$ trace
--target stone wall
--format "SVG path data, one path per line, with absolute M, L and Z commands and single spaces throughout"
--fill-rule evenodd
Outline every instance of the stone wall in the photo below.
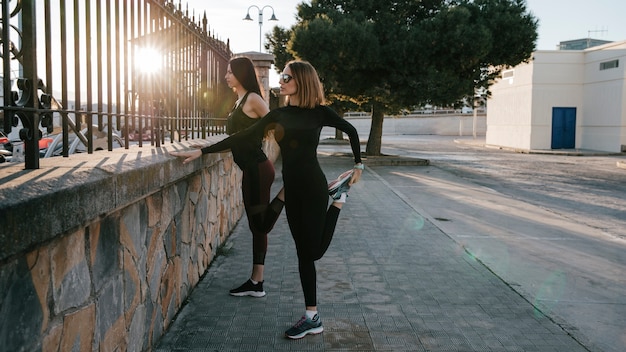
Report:
M 168 326 L 192 289 L 206 271 L 220 246 L 243 214 L 240 186 L 241 174 L 229 154 L 209 155 L 188 165 L 167 154 L 166 150 L 181 149 L 179 145 L 166 148 L 141 148 L 41 160 L 41 170 L 24 170 L 22 165 L 0 167 L 0 245 L 0 351 L 135 351 L 150 350 Z

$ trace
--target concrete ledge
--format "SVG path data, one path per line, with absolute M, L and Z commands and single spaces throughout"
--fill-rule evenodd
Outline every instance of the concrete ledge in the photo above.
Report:
M 368 166 L 426 166 L 430 164 L 428 159 L 413 158 L 407 157 L 403 157 L 392 155 L 385 155 L 381 156 L 369 156 L 363 157 L 364 163 Z
M 101 217 L 124 205 L 154 193 L 164 186 L 222 160 L 226 154 L 211 154 L 184 166 L 178 159 L 168 155 L 167 150 L 180 150 L 186 147 L 185 142 L 158 148 L 150 147 L 122 149 L 85 154 L 76 154 L 66 158 L 60 157 L 40 159 L 40 170 L 24 170 L 23 163 L 17 164 L 5 163 L 0 165 L 0 253 L 0 261 L 75 228 L 86 225 L 85 220 Z M 217 136 L 210 139 L 215 142 L 224 138 Z
M 524 149 L 501 146 L 488 144 L 482 145 L 487 148 L 504 150 L 513 152 L 517 153 L 528 154 L 547 154 L 552 155 L 575 156 L 603 156 L 620 155 L 624 155 L 624 153 L 620 153 L 600 151 L 595 150 L 579 149 Z
M 371 156 L 361 155 L 363 162 L 366 166 L 425 166 L 430 164 L 428 159 L 424 159 L 398 156 L 396 155 L 391 155 Z M 320 145 L 349 145 L 349 141 L 347 139 L 339 140 L 332 138 L 328 138 L 320 140 Z M 352 159 L 352 153 L 336 152 L 326 153 L 317 151 L 319 154 L 324 155 L 324 154 Z
M 186 148 L 186 142 L 159 148 L 135 148 L 42 160 L 40 170 L 23 170 L 23 165 L 3 165 L 0 169 L 0 269 L 0 308 L 3 318 L 0 322 L 3 349 L 9 350 L 70 350 L 80 342 L 80 350 L 107 351 L 150 351 L 172 321 L 176 314 L 209 266 L 243 214 L 243 201 L 240 189 L 242 173 L 235 165 L 231 153 L 207 155 L 187 165 L 167 151 Z
M 425 159 L 407 157 L 403 157 L 395 155 L 383 155 L 381 156 L 362 156 L 363 163 L 367 166 L 426 166 L 430 164 L 429 160 Z M 320 153 L 320 155 L 325 156 L 329 156 L 338 157 L 342 159 L 348 159 L 352 160 L 352 154 L 348 153 L 336 152 L 331 153 Z M 341 162 L 345 164 L 347 162 L 344 160 L 340 161 L 334 160 L 336 161 L 327 161 L 327 163 Z

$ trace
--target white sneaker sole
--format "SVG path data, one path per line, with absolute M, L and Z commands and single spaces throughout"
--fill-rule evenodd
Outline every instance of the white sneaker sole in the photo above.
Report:
M 245 292 L 230 293 L 231 296 L 241 297 L 245 296 L 249 296 L 257 298 L 263 297 L 266 295 L 265 291 L 260 292 L 254 291 L 243 291 Z
M 349 182 L 352 176 L 353 170 L 348 170 L 340 175 L 338 178 L 332 181 L 328 184 L 328 189 L 329 193 L 333 193 L 334 191 L 340 187 L 340 185 L 346 182 Z
M 308 334 L 318 334 L 323 332 L 324 331 L 323 326 L 321 326 L 319 327 L 310 329 L 305 331 L 300 334 L 291 336 L 289 335 L 287 335 L 285 336 L 291 339 L 299 339 L 304 337 Z

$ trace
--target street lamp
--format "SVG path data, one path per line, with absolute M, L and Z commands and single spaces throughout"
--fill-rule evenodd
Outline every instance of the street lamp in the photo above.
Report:
M 263 16 L 263 12 L 266 8 L 270 8 L 272 11 L 272 15 L 269 21 L 278 21 L 278 20 L 275 16 L 273 7 L 268 5 L 266 5 L 261 8 L 255 5 L 252 5 L 248 8 L 246 16 L 243 20 L 252 21 L 252 19 L 250 16 L 250 9 L 252 8 L 256 8 L 258 12 L 259 34 L 259 52 L 261 52 L 262 42 L 262 32 Z

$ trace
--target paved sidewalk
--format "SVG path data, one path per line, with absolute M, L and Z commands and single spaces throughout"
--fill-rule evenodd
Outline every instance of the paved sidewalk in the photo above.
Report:
M 265 289 L 268 294 L 264 298 L 230 297 L 227 291 L 248 279 L 251 268 L 251 235 L 244 217 L 192 295 L 155 350 L 160 351 L 561 351 L 588 351 L 556 322 L 545 316 L 487 268 L 470 255 L 456 242 L 393 190 L 388 183 L 371 168 L 366 168 L 361 181 L 353 188 L 341 214 L 333 242 L 325 257 L 317 262 L 318 280 L 318 306 L 325 330 L 322 334 L 293 341 L 284 338 L 284 331 L 297 321 L 305 311 L 298 275 L 295 248 L 283 213 L 270 236 L 265 271 Z M 330 180 L 352 164 L 348 158 L 322 156 L 320 160 Z

